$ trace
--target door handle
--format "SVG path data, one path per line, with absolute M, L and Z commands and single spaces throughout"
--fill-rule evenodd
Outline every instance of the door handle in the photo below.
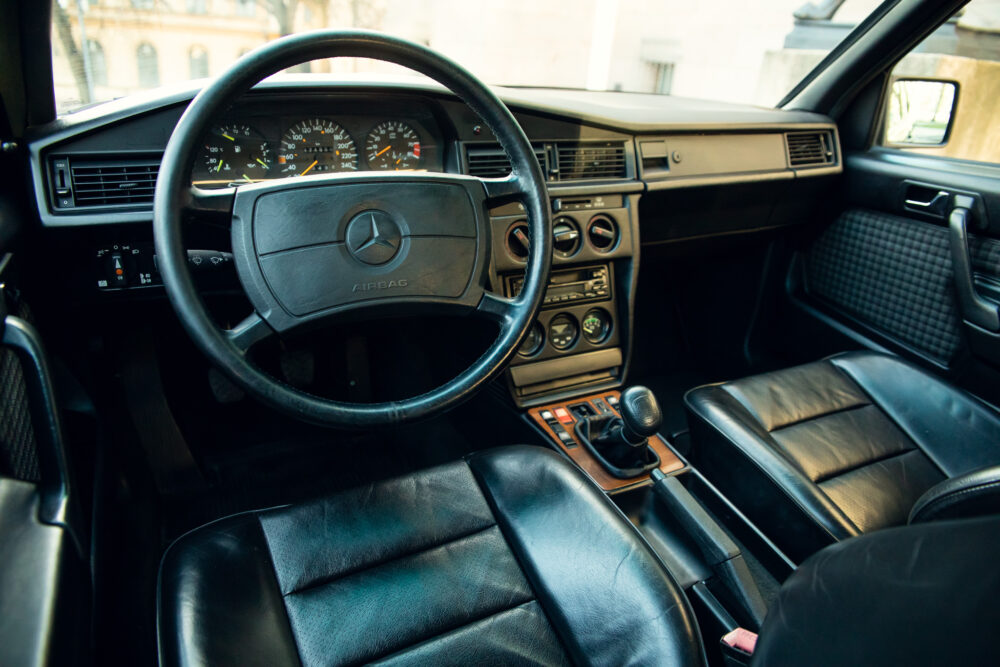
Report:
M 910 183 L 907 188 L 903 203 L 905 209 L 916 212 L 935 216 L 941 218 L 945 217 L 951 193 L 942 189 L 934 189 L 930 187 Z
M 907 199 L 903 202 L 908 206 L 923 209 L 935 209 L 944 206 L 949 196 L 948 192 L 941 190 L 936 193 L 930 201 L 923 201 L 915 199 Z
M 975 288 L 968 242 L 968 227 L 971 211 L 975 205 L 975 198 L 969 195 L 955 195 L 953 206 L 949 215 L 949 238 L 952 261 L 960 310 L 965 320 L 974 325 L 992 332 L 1000 331 L 1000 306 L 982 297 Z

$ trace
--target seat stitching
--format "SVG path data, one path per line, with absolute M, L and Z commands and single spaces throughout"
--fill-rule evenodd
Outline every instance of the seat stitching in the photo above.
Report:
M 280 581 L 277 574 L 277 569 L 274 560 L 274 556 L 267 538 L 260 516 L 261 512 L 252 512 L 264 546 L 264 550 L 267 554 L 267 559 L 271 567 L 271 571 L 273 576 L 273 583 L 280 595 Z M 299 642 L 298 636 L 292 623 L 289 611 L 283 595 L 282 596 L 282 606 L 284 610 L 284 618 L 295 646 L 295 651 L 298 658 L 300 666 L 305 664 L 302 656 L 302 652 Z
M 708 412 L 689 400 L 690 391 L 683 396 L 686 406 L 705 424 L 733 446 L 734 450 L 738 452 L 767 479 L 803 514 L 805 519 L 825 533 L 835 542 L 841 541 L 825 523 L 827 519 L 840 519 L 846 528 L 853 528 L 859 536 L 862 532 L 844 512 L 816 483 L 803 473 L 800 467 L 789 459 L 788 455 L 779 448 L 773 447 L 761 438 L 762 443 L 774 452 L 777 457 L 785 462 L 792 471 L 817 488 L 840 516 L 836 516 L 829 508 L 821 507 L 820 510 L 828 515 L 817 520 L 817 513 L 813 508 L 797 499 L 789 488 L 747 450 L 742 447 L 737 439 L 731 436 L 713 420 Z M 733 415 L 734 419 L 740 422 L 745 422 L 739 415 Z M 742 423 L 738 425 L 750 430 Z M 726 395 L 733 396 L 728 391 Z M 757 436 L 751 433 L 751 438 Z
M 807 417 L 784 424 L 775 427 L 767 432 L 772 434 L 778 431 L 805 423 L 811 421 L 821 419 L 830 416 L 875 405 L 869 402 L 858 404 L 835 409 L 831 411 Z
M 394 657 L 412 650 L 421 645 L 439 640 L 449 635 L 459 631 L 469 626 L 483 621 L 493 617 L 509 613 L 533 602 L 537 603 L 536 597 L 532 597 L 522 602 L 500 610 L 489 612 L 479 617 L 473 618 L 460 625 L 447 629 L 425 638 L 420 639 L 408 645 L 367 658 L 357 664 L 365 664 Z
M 484 527 L 451 537 L 441 542 L 414 550 L 409 551 L 378 561 L 363 564 L 356 568 L 328 576 L 319 578 L 301 587 L 284 594 L 283 597 L 287 597 L 305 592 L 309 590 L 336 582 L 404 559 L 414 557 L 457 542 L 471 538 L 492 528 L 497 526 L 496 521 Z
M 922 451 L 915 447 L 886 454 L 830 474 L 818 478 L 815 482 L 819 484 L 844 475 L 852 473 L 862 468 L 886 461 L 886 460 L 914 452 L 918 452 L 922 453 Z
M 933 458 L 928 455 L 912 432 L 912 429 L 907 427 L 898 419 L 897 419 L 879 403 L 873 397 L 862 384 L 860 380 L 853 375 L 849 369 L 842 366 L 832 359 L 830 362 L 838 371 L 847 377 L 856 384 L 865 396 L 878 408 L 880 412 L 904 434 L 914 445 L 914 449 L 919 449 L 934 468 L 941 472 L 943 477 L 948 478 L 949 476 Z
M 560 626 L 553 622 L 553 616 L 561 616 L 559 608 L 550 599 L 549 603 L 556 608 L 550 611 L 538 593 L 541 583 L 537 578 L 537 573 L 524 563 L 524 555 L 514 548 L 512 537 L 508 533 L 513 530 L 506 521 L 501 525 L 500 517 L 493 491 L 486 482 L 482 480 L 470 464 L 469 457 L 465 456 L 464 461 L 497 523 L 498 528 L 510 553 L 514 559 L 530 589 L 534 594 L 542 614 L 548 622 L 553 634 L 564 653 L 572 659 L 577 651 L 573 651 L 575 644 L 571 642 L 572 636 L 565 636 Z M 567 622 L 565 618 L 557 618 L 564 626 Z M 588 478 L 592 484 L 597 484 Z

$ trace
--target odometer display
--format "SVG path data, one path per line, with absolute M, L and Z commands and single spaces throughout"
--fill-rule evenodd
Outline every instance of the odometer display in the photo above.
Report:
M 412 127 L 402 121 L 385 121 L 376 126 L 369 134 L 365 146 L 365 153 L 369 168 L 375 170 L 411 170 L 416 169 L 420 166 L 421 146 L 419 135 Z
M 302 121 L 287 130 L 282 137 L 277 161 L 280 173 L 285 176 L 299 176 L 332 172 L 354 171 L 358 169 L 358 154 L 354 141 L 344 128 L 331 121 L 317 118 Z

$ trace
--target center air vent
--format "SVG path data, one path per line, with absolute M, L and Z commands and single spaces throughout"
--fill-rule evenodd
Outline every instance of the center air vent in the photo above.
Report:
M 619 238 L 619 232 L 616 223 L 610 218 L 604 215 L 598 215 L 591 219 L 587 227 L 587 236 L 590 243 L 594 248 L 600 252 L 607 252 L 613 249 L 617 246 Z
M 558 170 L 558 180 L 602 179 L 621 178 L 626 177 L 626 156 L 625 145 L 622 141 L 590 144 L 557 144 L 556 151 Z
M 565 217 L 560 217 L 555 220 L 553 226 L 553 245 L 554 251 L 557 255 L 565 258 L 573 255 L 579 250 L 581 242 L 581 235 L 579 229 L 576 224 L 572 219 Z
M 499 146 L 494 144 L 485 146 L 467 146 L 467 174 L 481 178 L 500 178 L 511 174 L 511 165 L 507 156 Z M 538 146 L 533 146 L 533 150 L 544 174 L 546 173 L 545 156 L 545 148 Z
M 529 253 L 530 245 L 528 234 L 528 226 L 526 221 L 520 220 L 511 225 L 506 234 L 506 243 L 509 253 L 516 259 L 523 261 L 527 259 Z
M 134 160 L 99 160 L 70 158 L 70 170 L 73 202 L 76 207 L 114 206 L 125 205 L 151 204 L 160 161 L 150 159 Z
M 835 156 L 832 133 L 825 131 L 820 132 L 808 132 L 786 133 L 789 167 L 822 166 L 835 164 Z

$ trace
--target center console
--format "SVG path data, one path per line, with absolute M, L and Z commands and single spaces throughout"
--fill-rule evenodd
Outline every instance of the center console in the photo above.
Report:
M 630 348 L 633 299 L 638 258 L 637 195 L 612 194 L 553 198 L 553 263 L 543 307 L 529 335 L 512 362 L 508 374 L 510 392 L 519 407 L 530 407 L 584 392 L 618 388 L 624 377 Z M 524 282 L 524 269 L 530 246 L 525 215 L 519 203 L 492 210 L 494 283 L 509 297 L 518 294 Z

